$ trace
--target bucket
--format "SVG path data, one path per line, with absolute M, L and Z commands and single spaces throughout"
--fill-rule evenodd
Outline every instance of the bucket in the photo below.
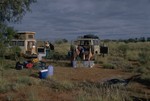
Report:
M 48 76 L 52 76 L 53 74 L 53 66 L 49 65 L 51 66 L 48 66 Z
M 94 61 L 89 61 L 89 65 L 91 69 L 94 65 Z
M 83 61 L 83 65 L 84 67 L 88 67 L 92 68 L 94 65 L 94 61 Z
M 72 61 L 72 65 L 74 69 L 75 68 L 77 67 L 77 61 Z
M 85 67 L 89 67 L 89 61 L 83 61 L 83 66 Z
M 40 79 L 43 79 L 47 78 L 48 74 L 48 70 L 46 68 L 45 70 L 41 70 L 39 74 Z

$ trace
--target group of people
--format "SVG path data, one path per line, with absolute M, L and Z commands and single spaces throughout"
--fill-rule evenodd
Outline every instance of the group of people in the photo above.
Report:
M 89 61 L 92 60 L 94 55 L 93 54 L 91 50 L 92 50 L 90 46 L 74 46 L 76 47 L 72 47 L 71 52 L 72 52 L 71 56 L 73 61 L 76 60 L 80 59 L 81 60 Z

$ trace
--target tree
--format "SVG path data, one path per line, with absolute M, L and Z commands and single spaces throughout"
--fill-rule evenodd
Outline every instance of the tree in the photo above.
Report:
M 30 8 L 29 8 L 32 3 L 36 2 L 36 0 L 0 0 L 0 23 L 12 22 L 16 22 L 22 19 L 22 18 L 27 11 L 30 11 Z
M 7 24 L 11 22 L 16 22 L 20 21 L 27 11 L 30 11 L 30 5 L 35 2 L 37 1 L 35 0 L 0 0 L 0 41 L 2 41 L 2 36 L 3 38 L 4 34 L 9 33 L 8 31 L 7 33 L 8 29 L 14 30 L 13 29 L 13 28 L 8 27 L 10 28 L 8 28 Z
M 142 38 L 139 38 L 140 43 L 141 42 L 145 42 L 146 41 L 145 37 L 140 37 Z
M 35 2 L 37 1 L 35 0 L 0 0 L 0 41 L 3 41 L 3 38 L 2 37 L 6 36 L 3 34 L 10 34 L 8 35 L 9 37 L 7 38 L 11 38 L 11 35 L 13 31 L 13 28 L 7 26 L 8 23 L 12 22 L 16 22 L 20 21 L 27 11 L 30 11 L 30 5 Z
M 0 0 L 0 48 L 1 46 L 0 53 L 1 51 L 0 55 L 4 53 L 2 52 L 5 52 L 6 44 L 11 40 L 13 35 L 16 33 L 14 29 L 12 27 L 8 27 L 8 23 L 12 22 L 14 23 L 20 21 L 27 11 L 30 11 L 30 5 L 35 2 L 37 1 L 35 0 Z
M 147 41 L 150 42 L 150 37 L 147 37 Z

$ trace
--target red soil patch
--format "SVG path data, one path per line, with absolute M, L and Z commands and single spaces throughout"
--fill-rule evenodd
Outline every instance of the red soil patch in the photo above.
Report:
M 83 68 L 79 67 L 81 68 L 77 68 L 61 67 L 54 67 L 54 75 L 53 77 L 58 80 L 63 81 L 63 80 L 72 81 L 79 81 L 77 82 L 88 81 L 97 82 L 103 80 L 103 79 L 114 78 L 127 78 L 131 76 L 132 74 L 133 76 L 133 74 L 121 71 L 121 70 L 108 69 L 104 69 L 99 66 L 96 66 L 92 68 Z

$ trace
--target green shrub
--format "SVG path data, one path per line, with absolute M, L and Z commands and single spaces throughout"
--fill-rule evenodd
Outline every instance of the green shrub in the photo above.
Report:
M 67 91 L 75 89 L 74 88 L 74 84 L 70 82 L 67 81 L 61 82 L 56 81 L 51 84 L 51 88 L 56 90 L 57 91 Z
M 53 59 L 56 60 L 65 60 L 66 58 L 66 54 L 61 54 L 57 52 L 56 51 L 53 55 Z
M 17 46 L 14 46 L 6 50 L 5 55 L 4 53 L 5 57 L 5 58 L 13 60 L 18 60 L 19 56 L 20 58 L 21 48 Z
M 126 58 L 127 52 L 129 48 L 127 44 L 123 44 L 119 46 L 118 49 L 120 53 L 120 54 L 122 57 Z
M 141 74 L 146 73 L 147 73 L 148 70 L 144 67 L 138 67 L 138 69 L 137 67 L 135 71 L 138 73 L 143 73 Z
M 31 85 L 33 82 L 31 78 L 29 77 L 19 77 L 17 81 L 17 83 L 28 85 Z
M 149 62 L 150 60 L 150 53 L 146 51 L 141 51 L 143 52 L 139 53 L 139 59 L 140 63 L 145 64 Z
M 105 63 L 104 65 L 103 63 L 103 68 L 110 69 L 115 69 L 117 67 L 113 64 L 109 63 Z
M 0 93 L 6 93 L 10 91 L 14 91 L 18 90 L 18 85 L 14 83 L 10 83 L 4 80 L 1 80 L 0 85 Z
M 38 97 L 38 95 L 36 91 L 35 92 L 33 88 L 31 92 L 30 90 L 27 94 L 26 92 L 27 100 L 30 101 L 40 101 Z
M 142 83 L 146 83 L 150 85 L 150 74 L 149 73 L 146 73 L 142 74 L 143 75 L 139 78 L 144 82 Z
M 128 52 L 127 50 L 127 54 L 126 58 L 130 61 L 137 61 L 139 58 L 139 51 L 137 50 L 129 50 Z
M 7 85 L 6 85 L 0 85 L 0 93 L 6 93 L 11 90 L 10 89 Z
M 105 68 L 109 68 L 112 69 L 110 68 L 115 69 L 123 69 L 124 71 L 128 71 L 132 69 L 133 69 L 133 68 L 132 64 L 128 61 L 120 57 L 116 57 L 112 56 L 114 57 L 109 57 L 107 63 L 104 63 Z
M 132 100 L 129 95 L 130 94 L 126 93 L 126 88 L 117 87 L 107 86 L 102 86 L 102 85 L 97 83 L 85 82 L 86 83 L 82 83 L 82 87 L 81 85 L 79 85 L 80 89 L 80 91 L 78 95 L 76 96 L 76 100 L 79 101 L 132 101 Z M 123 91 L 125 92 L 122 92 Z
M 14 101 L 14 100 L 13 96 L 9 94 L 9 95 L 6 96 L 6 100 L 9 101 Z

